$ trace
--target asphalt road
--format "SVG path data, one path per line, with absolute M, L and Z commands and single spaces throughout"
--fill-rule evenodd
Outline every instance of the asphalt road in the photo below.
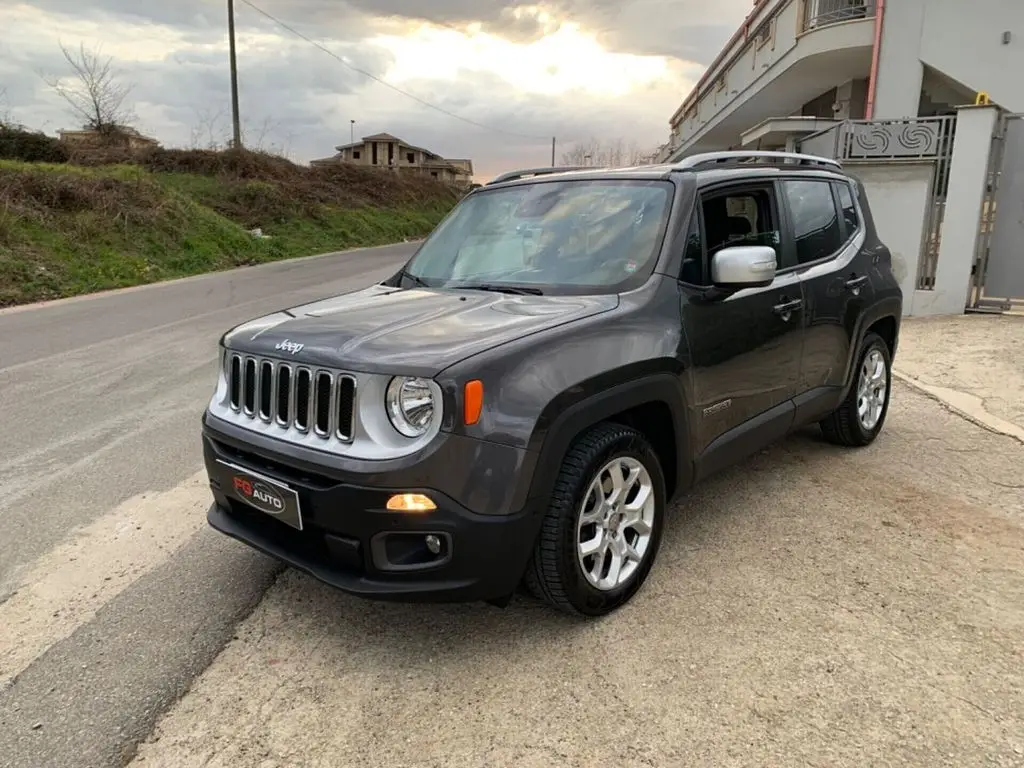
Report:
M 274 264 L 52 304 L 0 312 L 0 384 L 4 416 L 0 436 L 0 766 L 100 766 L 120 764 L 133 744 L 149 732 L 157 715 L 186 689 L 193 677 L 211 661 L 280 570 L 272 561 L 220 537 L 204 525 L 208 494 L 202 474 L 198 419 L 213 390 L 217 340 L 231 325 L 276 309 L 362 287 L 386 276 L 413 252 L 413 243 Z

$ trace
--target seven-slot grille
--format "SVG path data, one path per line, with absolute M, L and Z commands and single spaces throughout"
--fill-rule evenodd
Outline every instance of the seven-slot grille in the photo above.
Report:
M 228 356 L 227 375 L 230 407 L 242 415 L 306 433 L 311 432 L 324 439 L 335 437 L 344 441 L 351 441 L 353 437 L 356 380 L 353 376 L 241 354 L 233 353 Z

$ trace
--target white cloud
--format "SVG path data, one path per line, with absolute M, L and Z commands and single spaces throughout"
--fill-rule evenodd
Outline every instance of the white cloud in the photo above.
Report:
M 388 81 L 396 84 L 417 79 L 448 81 L 457 88 L 459 79 L 467 74 L 486 73 L 495 75 L 514 90 L 530 94 L 558 95 L 571 91 L 596 97 L 621 96 L 670 76 L 668 58 L 606 51 L 576 24 L 564 23 L 542 38 L 526 43 L 513 42 L 479 30 L 472 30 L 462 33 L 445 28 L 424 26 L 407 35 L 381 35 L 368 41 L 382 46 L 394 55 L 395 60 L 387 75 Z
M 261 124 L 270 129 L 266 142 L 302 161 L 331 154 L 335 145 L 349 141 L 349 121 L 355 119 L 357 136 L 386 131 L 443 154 L 473 158 L 479 176 L 487 177 L 510 167 L 549 163 L 551 135 L 557 135 L 561 146 L 593 137 L 631 141 L 653 147 L 667 138 L 667 120 L 747 9 L 750 0 L 722 0 L 716 5 L 693 0 L 561 0 L 519 6 L 491 0 L 438 0 L 427 3 L 399 0 L 253 0 L 257 4 L 356 67 L 422 99 L 495 130 L 485 130 L 426 107 L 357 72 L 281 28 L 236 0 L 241 103 L 251 139 Z M 7 85 L 9 105 L 18 121 L 52 132 L 71 125 L 67 111 L 37 73 L 65 71 L 58 43 L 99 45 L 135 85 L 131 97 L 142 128 L 170 146 L 187 144 L 219 114 L 218 131 L 229 129 L 229 89 L 223 0 L 181 0 L 167 4 L 136 4 L 134 0 L 36 0 L 0 7 L 0 27 L 9 32 L 0 48 L 0 81 Z

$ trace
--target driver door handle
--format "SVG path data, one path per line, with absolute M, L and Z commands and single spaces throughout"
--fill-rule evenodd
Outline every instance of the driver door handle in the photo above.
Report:
M 773 308 L 774 313 L 781 316 L 786 316 L 802 307 L 803 303 L 803 299 L 795 299 L 775 305 Z

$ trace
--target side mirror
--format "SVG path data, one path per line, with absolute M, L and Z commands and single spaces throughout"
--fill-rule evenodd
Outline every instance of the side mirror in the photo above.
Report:
M 767 246 L 734 246 L 725 248 L 714 254 L 711 265 L 712 283 L 716 289 L 733 292 L 750 287 L 763 287 L 771 284 L 776 276 L 777 264 L 775 249 Z

